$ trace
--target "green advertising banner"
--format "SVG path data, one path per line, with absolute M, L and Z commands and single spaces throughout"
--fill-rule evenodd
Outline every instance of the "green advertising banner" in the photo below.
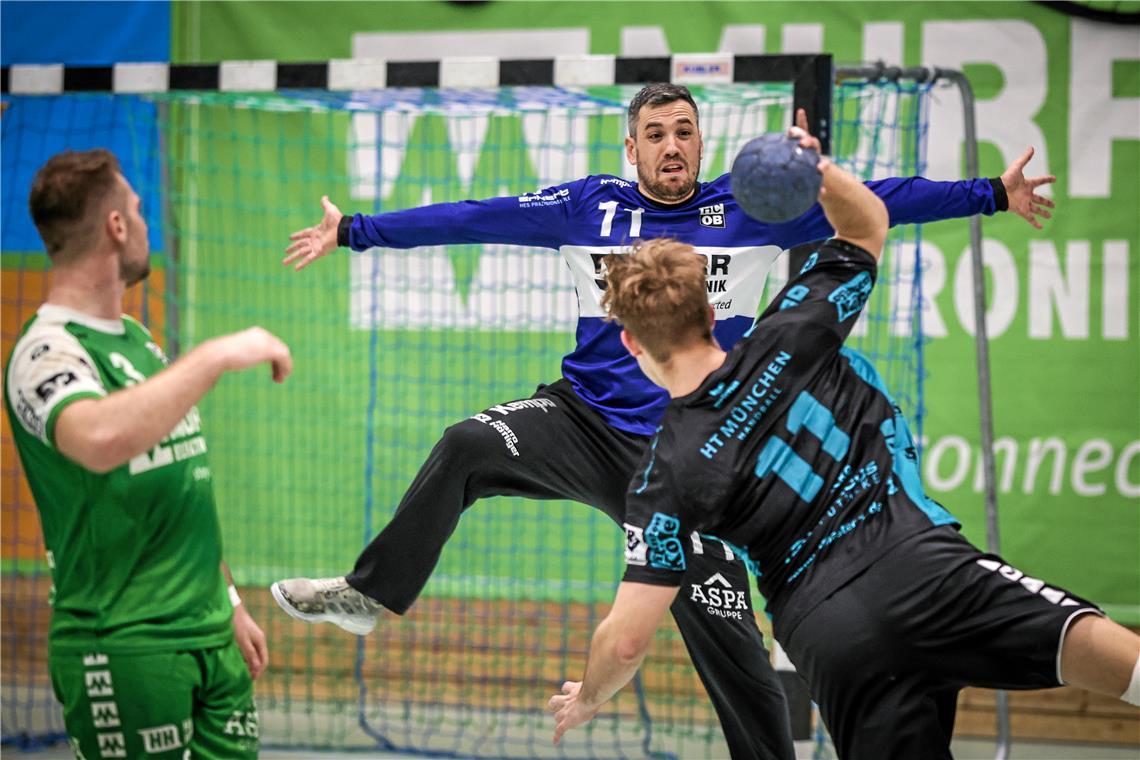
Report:
M 975 88 L 983 176 L 996 176 L 1030 145 L 1036 150 L 1027 174 L 1055 174 L 1056 215 L 1039 231 L 1012 214 L 983 221 L 1002 553 L 1013 566 L 1094 600 L 1122 623 L 1140 623 L 1140 27 L 1095 23 L 1029 3 L 702 3 L 696 4 L 505 2 L 477 3 L 183 3 L 173 5 L 173 61 L 186 62 L 244 59 L 311 60 L 358 57 L 429 60 L 452 54 L 539 59 L 562 54 L 660 55 L 683 52 L 789 53 L 832 52 L 837 63 L 876 60 L 905 65 L 932 65 L 965 71 Z M 962 519 L 971 541 L 985 545 L 968 224 L 953 220 L 927 226 L 923 232 L 927 385 L 923 471 L 928 491 Z M 257 162 L 247 174 L 202 178 L 206 182 L 239 182 L 284 160 L 313 170 L 306 197 L 286 199 L 290 218 L 273 220 L 283 238 L 293 225 L 309 223 L 321 192 L 337 193 L 345 211 L 371 209 L 347 188 L 326 188 L 317 180 L 345 158 L 285 141 L 285 149 L 233 147 L 236 162 Z M 926 175 L 936 180 L 962 177 L 964 158 L 960 99 L 955 89 L 936 87 L 931 104 Z M 497 399 L 501 386 L 491 383 L 436 400 L 458 419 Z M 521 351 L 534 382 L 552 379 L 564 340 Z M 389 488 L 377 498 L 392 499 L 414 470 L 419 452 L 375 467 Z M 332 278 L 350 276 L 348 263 L 286 287 L 310 291 L 300 297 L 329 301 Z M 328 354 L 363 372 L 369 337 L 362 331 Z M 393 181 L 398 205 L 416 204 L 426 195 L 403 173 Z M 458 153 L 431 157 L 445 174 L 478 159 Z M 454 250 L 439 263 L 455 267 L 457 283 L 474 259 Z M 354 129 L 347 115 L 330 116 L 321 129 L 342 135 Z M 381 350 L 416 342 L 406 332 L 380 335 Z M 412 143 L 447 125 L 427 119 L 407 139 Z M 359 547 L 359 530 L 341 525 L 336 540 Z M 488 195 L 532 191 L 534 186 L 502 188 L 467 186 Z M 325 443 L 338 449 L 358 437 L 343 430 Z M 249 120 L 252 133 L 261 128 L 253 111 L 228 118 Z M 384 429 L 397 436 L 407 418 L 392 418 Z M 435 334 L 436 347 L 446 364 L 447 339 Z M 478 340 L 498 346 L 497 332 L 486 330 Z M 510 176 L 542 176 L 526 165 Z M 508 119 L 488 130 L 519 128 Z M 469 370 L 494 377 L 496 366 Z M 615 137 L 612 172 L 620 168 Z M 616 134 L 599 128 L 590 138 Z

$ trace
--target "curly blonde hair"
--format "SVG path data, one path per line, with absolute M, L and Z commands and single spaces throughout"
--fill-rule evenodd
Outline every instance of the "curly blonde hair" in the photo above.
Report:
M 602 299 L 602 305 L 607 311 L 607 319 L 619 322 L 657 362 L 669 362 L 673 349 L 696 342 L 712 340 L 706 281 L 706 259 L 689 245 L 672 239 L 661 238 L 635 243 L 629 254 L 613 254 L 605 258 L 607 287 Z

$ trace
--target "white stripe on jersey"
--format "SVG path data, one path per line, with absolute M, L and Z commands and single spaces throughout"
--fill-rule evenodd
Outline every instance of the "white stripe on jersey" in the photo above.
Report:
M 778 245 L 730 247 L 696 246 L 694 250 L 708 258 L 707 277 L 709 302 L 713 306 L 717 320 L 740 316 L 752 318 L 758 313 L 766 277 L 782 250 Z M 628 246 L 586 246 L 562 245 L 560 252 L 568 265 L 578 294 L 580 317 L 605 317 L 601 304 L 606 266 L 601 261 L 606 254 L 627 252 Z
M 353 329 L 422 329 L 476 329 L 520 331 L 573 332 L 577 322 L 577 304 L 569 275 L 558 254 L 551 249 L 484 244 L 465 296 L 455 278 L 447 246 L 432 246 L 403 250 L 376 248 L 349 257 L 351 281 L 349 323 Z
M 605 317 L 600 305 L 605 272 L 601 260 L 605 255 L 626 250 L 623 246 L 561 246 L 559 255 L 548 249 L 506 245 L 484 245 L 464 299 L 454 278 L 452 265 L 445 245 L 403 250 L 374 248 L 350 257 L 350 326 L 356 329 L 389 328 L 466 328 L 524 331 L 573 331 L 579 317 Z M 777 245 L 741 247 L 696 247 L 697 251 L 709 258 L 710 303 L 715 307 L 717 320 L 741 315 L 753 319 L 759 310 L 766 277 L 782 251 Z

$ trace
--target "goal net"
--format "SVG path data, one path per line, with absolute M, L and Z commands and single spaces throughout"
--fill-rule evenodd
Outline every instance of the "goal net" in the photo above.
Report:
M 348 212 L 380 212 L 435 202 L 524 193 L 598 172 L 636 179 L 622 155 L 626 108 L 637 87 L 509 87 L 472 91 L 409 88 L 343 93 L 305 90 L 246 95 L 193 91 L 148 96 L 103 94 L 7 97 L 3 120 L 3 349 L 5 360 L 23 323 L 46 293 L 46 258 L 27 217 L 28 180 L 55 150 L 113 145 L 141 198 L 151 231 L 152 277 L 129 301 L 173 355 L 214 335 L 258 323 L 281 336 L 292 348 L 296 373 L 280 388 L 259 371 L 227 376 L 199 405 L 206 428 L 227 558 L 247 605 L 268 636 L 271 668 L 256 683 L 264 746 L 396 749 L 462 757 L 722 757 L 726 750 L 714 715 L 675 629 L 662 629 L 640 675 L 593 723 L 551 748 L 552 723 L 541 708 L 563 680 L 581 675 L 590 634 L 604 614 L 622 570 L 621 534 L 602 514 L 583 505 L 501 498 L 475 504 L 461 522 L 422 598 L 405 617 L 386 616 L 373 635 L 359 640 L 331 626 L 300 625 L 274 607 L 266 586 L 280 577 L 344 575 L 365 543 L 383 526 L 443 428 L 494 403 L 525 397 L 559 376 L 560 358 L 573 347 L 577 300 L 568 271 L 556 251 L 501 245 L 459 245 L 335 254 L 296 274 L 280 265 L 289 232 L 318 220 L 322 193 Z M 32 743 L 60 737 L 64 729 L 47 677 L 48 575 L 38 523 L 4 420 L 2 719 L 5 743 Z M 833 153 L 842 164 L 865 179 L 922 172 L 926 120 L 926 88 L 859 81 L 835 85 Z M 910 419 L 921 427 L 923 381 L 919 230 L 895 229 L 869 313 L 856 331 L 856 346 L 874 358 Z M 694 86 L 706 146 L 703 179 L 726 172 L 739 146 L 762 131 L 783 130 L 791 121 L 791 86 L 756 84 Z M 785 255 L 770 274 L 765 303 L 782 287 L 789 269 Z

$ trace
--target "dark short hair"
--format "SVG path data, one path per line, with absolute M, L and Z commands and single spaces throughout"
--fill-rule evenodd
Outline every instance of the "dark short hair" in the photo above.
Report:
M 32 218 L 50 256 L 54 259 L 64 250 L 82 248 L 83 239 L 93 231 L 89 227 L 91 211 L 99 202 L 117 189 L 117 178 L 121 172 L 118 160 L 109 150 L 99 148 L 86 151 L 67 151 L 54 155 L 39 169 L 34 178 L 29 198 L 29 206 Z
M 695 115 L 699 117 L 697 106 L 688 88 L 684 86 L 670 83 L 652 83 L 642 88 L 631 100 L 628 111 L 628 130 L 631 137 L 636 136 L 636 127 L 640 110 L 645 106 L 658 106 L 682 100 L 692 106 Z

